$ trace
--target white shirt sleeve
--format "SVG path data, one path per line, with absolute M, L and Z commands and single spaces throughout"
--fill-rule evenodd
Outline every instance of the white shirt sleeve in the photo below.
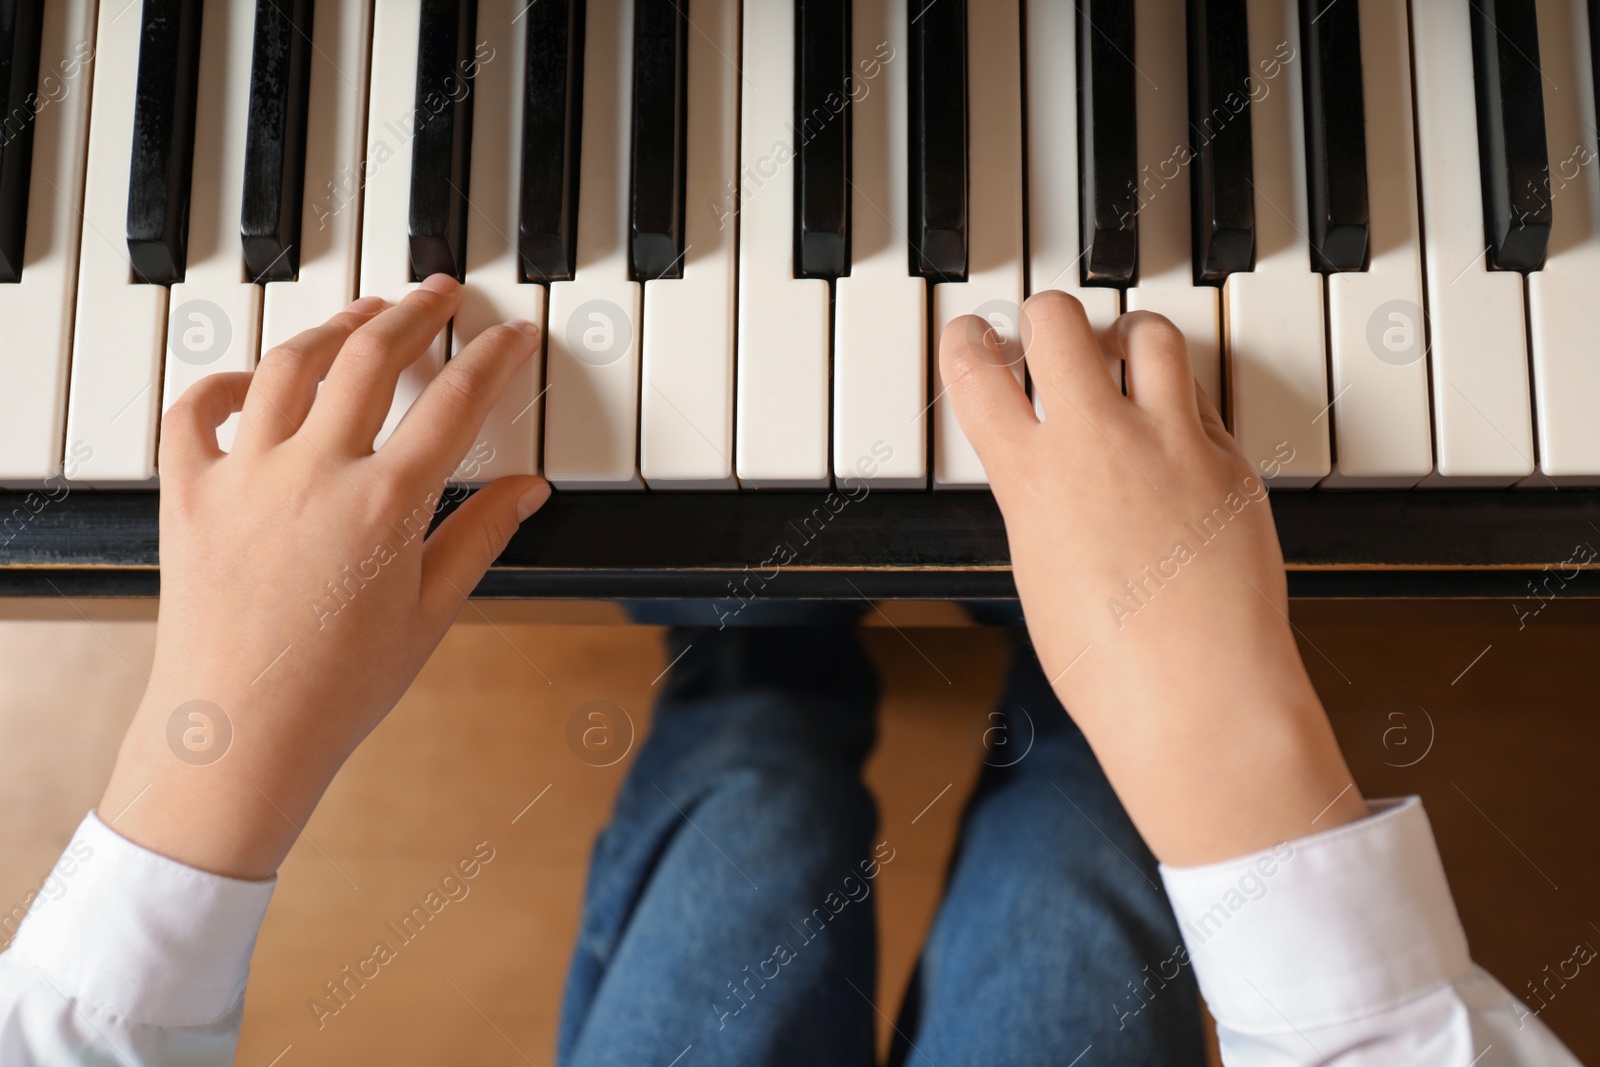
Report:
M 1539 991 L 1525 1004 L 1472 964 L 1426 816 L 1418 799 L 1373 803 L 1370 817 L 1263 852 L 1203 867 L 1161 870 L 1182 931 L 1190 963 L 1215 1019 L 1224 1060 L 1232 1067 L 1334 1063 L 1340 1067 L 1417 1064 L 1495 1067 L 1578 1063 L 1536 1016 Z M 84 820 L 0 961 L 0 1061 L 5 1064 L 112 1063 L 182 1067 L 230 1062 L 237 1043 L 250 956 L 275 883 L 241 881 L 201 872 L 146 850 L 117 835 L 91 813 Z M 1554 970 L 1590 963 L 1595 952 L 1582 944 Z
M 1249 856 L 1195 868 L 1161 870 L 1200 989 L 1216 1022 L 1223 1060 L 1232 1067 L 1332 1064 L 1349 1067 L 1425 1064 L 1482 1067 L 1579 1064 L 1536 1015 L 1543 1000 L 1522 1001 L 1472 962 L 1421 799 L 1371 802 L 1369 817 Z M 1581 944 L 1564 964 L 1580 967 L 1594 957 L 1593 949 Z
M 237 1045 L 250 958 L 275 882 L 241 881 L 203 872 L 149 851 L 119 836 L 90 812 L 31 905 L 9 949 L 0 955 L 0 1063 L 10 1066 L 71 1063 L 174 1067 L 230 1063 Z

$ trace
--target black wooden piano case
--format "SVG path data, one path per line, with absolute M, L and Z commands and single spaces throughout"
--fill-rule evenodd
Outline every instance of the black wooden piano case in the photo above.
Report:
M 1015 597 L 1001 518 L 990 494 L 979 492 L 842 492 L 678 493 L 560 493 L 522 529 L 477 590 L 477 596 L 503 598 L 822 598 L 1003 599 Z M 1295 597 L 1463 597 L 1600 596 L 1600 581 L 1579 573 L 1600 561 L 1600 489 L 1554 491 L 1280 491 L 1271 498 Z M 159 592 L 157 498 L 155 491 L 0 492 L 0 596 L 154 596 Z

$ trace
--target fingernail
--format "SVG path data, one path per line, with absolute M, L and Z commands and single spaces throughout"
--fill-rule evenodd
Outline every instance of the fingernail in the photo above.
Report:
M 426 290 L 442 294 L 450 294 L 459 288 L 459 283 L 454 277 L 443 273 L 435 273 L 422 282 L 420 288 Z
M 506 323 L 510 327 L 517 330 L 530 338 L 536 338 L 539 334 L 540 330 L 537 324 L 527 320 L 513 320 Z
M 551 490 L 548 483 L 541 481 L 524 492 L 518 501 L 517 508 L 518 522 L 523 522 L 538 510 L 550 496 Z
M 347 307 L 345 311 L 361 314 L 372 314 L 384 308 L 387 302 L 384 298 L 377 296 L 365 296 L 354 301 Z

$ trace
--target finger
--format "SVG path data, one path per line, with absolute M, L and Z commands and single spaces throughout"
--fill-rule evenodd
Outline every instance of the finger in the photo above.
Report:
M 1197 400 L 1197 410 L 1203 428 L 1210 439 L 1219 444 L 1232 444 L 1232 438 L 1219 411 L 1196 380 L 1194 388 Z
M 381 451 L 383 462 L 421 478 L 428 487 L 442 484 L 472 447 L 489 412 L 505 390 L 514 371 L 539 347 L 539 328 L 529 321 L 500 324 L 484 331 L 451 360 L 423 392 Z
M 939 365 L 942 388 L 948 395 L 960 426 L 988 467 L 987 451 L 1003 448 L 1039 423 L 1016 370 L 990 324 L 983 319 L 969 315 L 956 318 L 945 327 L 939 343 Z
M 399 375 L 433 345 L 462 301 L 459 283 L 449 275 L 435 274 L 399 302 L 354 331 L 337 356 L 301 429 L 323 448 L 359 455 L 369 453 L 391 407 Z
M 424 544 L 421 607 L 425 618 L 434 620 L 440 630 L 449 624 L 488 568 L 507 545 L 521 523 L 545 503 L 550 494 L 549 484 L 537 476 L 509 476 L 497 479 L 475 493 L 442 522 Z
M 299 429 L 317 396 L 317 388 L 350 335 L 388 305 L 381 297 L 370 296 L 359 299 L 325 323 L 302 332 L 263 354 L 246 400 L 234 450 L 264 450 L 288 438 Z
M 161 424 L 158 469 L 164 474 L 182 474 L 221 457 L 225 454 L 218 444 L 216 430 L 232 413 L 242 410 L 254 372 L 243 371 L 211 374 L 195 383 L 166 411 Z
M 1181 332 L 1165 316 L 1141 310 L 1123 314 L 1104 332 L 1103 340 L 1108 352 L 1125 361 L 1128 399 L 1164 419 L 1197 420 L 1194 376 L 1189 361 L 1186 342 Z
M 1055 398 L 1049 395 L 1058 389 L 1071 403 L 1095 405 L 1119 394 L 1119 387 L 1112 379 L 1107 360 L 1081 303 L 1068 293 L 1048 289 L 1029 298 L 1023 306 L 1023 324 L 1027 366 L 1047 411 Z

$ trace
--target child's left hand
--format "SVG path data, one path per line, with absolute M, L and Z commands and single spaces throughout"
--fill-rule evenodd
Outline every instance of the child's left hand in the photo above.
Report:
M 161 443 L 161 598 L 155 658 L 146 694 L 125 739 L 99 812 L 129 839 L 195 867 L 250 880 L 271 877 L 339 766 L 404 693 L 470 594 L 520 524 L 548 498 L 549 485 L 535 476 L 502 477 L 475 494 L 423 542 L 435 504 L 514 371 L 538 346 L 538 327 L 520 322 L 489 329 L 449 361 L 380 450 L 372 450 L 402 370 L 422 354 L 459 308 L 462 291 L 453 279 L 438 274 L 392 309 L 370 297 L 262 357 L 256 372 L 212 375 L 192 388 L 165 414 Z M 214 428 L 241 411 L 232 452 L 220 451 Z

